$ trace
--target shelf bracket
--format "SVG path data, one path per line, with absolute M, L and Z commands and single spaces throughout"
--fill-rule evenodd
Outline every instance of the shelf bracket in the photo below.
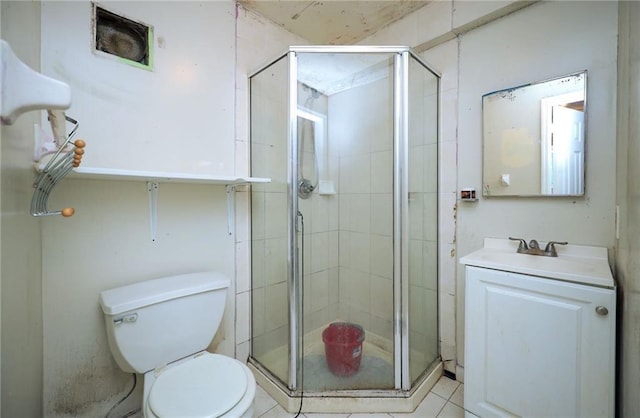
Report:
M 157 198 L 159 186 L 159 183 L 155 181 L 147 182 L 147 190 L 149 194 L 150 225 L 151 239 L 155 243 L 157 236 Z
M 227 210 L 228 235 L 233 235 L 233 232 L 235 224 L 235 192 L 236 190 L 235 185 L 226 185 Z

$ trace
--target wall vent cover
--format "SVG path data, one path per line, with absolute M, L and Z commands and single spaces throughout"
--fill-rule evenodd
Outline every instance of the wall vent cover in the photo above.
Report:
M 95 49 L 124 59 L 133 63 L 137 63 L 146 68 L 151 67 L 151 50 L 152 30 L 151 26 L 138 22 L 132 20 L 114 13 L 94 4 L 95 40 Z

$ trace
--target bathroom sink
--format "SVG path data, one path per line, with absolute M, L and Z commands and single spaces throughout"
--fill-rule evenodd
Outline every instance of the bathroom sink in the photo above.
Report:
M 603 247 L 569 245 L 557 247 L 558 257 L 550 257 L 516 253 L 518 243 L 507 239 L 485 238 L 484 247 L 460 259 L 461 264 L 512 272 L 602 287 L 613 288 L 615 285 L 608 262 L 607 249 Z

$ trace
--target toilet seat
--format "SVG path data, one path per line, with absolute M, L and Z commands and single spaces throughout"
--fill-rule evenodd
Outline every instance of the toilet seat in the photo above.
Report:
M 205 418 L 218 417 L 230 410 L 243 398 L 248 386 L 247 376 L 241 363 L 231 358 L 217 354 L 205 353 L 160 372 L 150 390 L 147 406 L 154 415 L 160 417 L 168 417 L 187 416 L 195 418 Z

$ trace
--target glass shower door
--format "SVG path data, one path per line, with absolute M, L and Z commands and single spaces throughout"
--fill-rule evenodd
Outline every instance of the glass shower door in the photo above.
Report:
M 302 310 L 302 351 L 301 364 L 304 392 L 366 389 L 391 389 L 395 387 L 393 272 L 393 153 L 394 145 L 393 122 L 393 53 L 372 54 L 298 53 L 297 116 L 297 165 L 299 190 L 297 203 L 300 214 L 298 236 L 303 299 Z M 309 193 L 303 192 L 306 184 L 313 190 Z M 364 339 L 361 345 L 358 340 L 361 331 Z M 317 76 L 318 72 L 326 76 L 321 81 Z
M 288 206 L 288 119 L 288 55 L 251 77 L 251 176 L 272 178 L 270 183 L 252 185 L 251 192 L 252 314 L 252 357 L 287 386 L 289 385 L 289 359 L 290 328 L 288 286 L 289 275 L 288 264 L 289 245 L 288 232 L 289 219 Z
M 408 265 L 409 305 L 408 309 L 409 337 L 409 376 L 412 384 L 439 359 L 438 310 L 438 94 L 439 78 L 410 54 L 408 65 L 408 229 L 409 250 Z
M 251 176 L 271 178 L 271 183 L 251 185 L 252 318 L 251 362 L 291 399 L 302 394 L 320 399 L 351 397 L 356 391 L 367 396 L 411 397 L 415 386 L 427 381 L 439 361 L 438 310 L 438 77 L 407 48 L 378 46 L 362 47 L 297 46 L 250 77 L 251 115 Z

